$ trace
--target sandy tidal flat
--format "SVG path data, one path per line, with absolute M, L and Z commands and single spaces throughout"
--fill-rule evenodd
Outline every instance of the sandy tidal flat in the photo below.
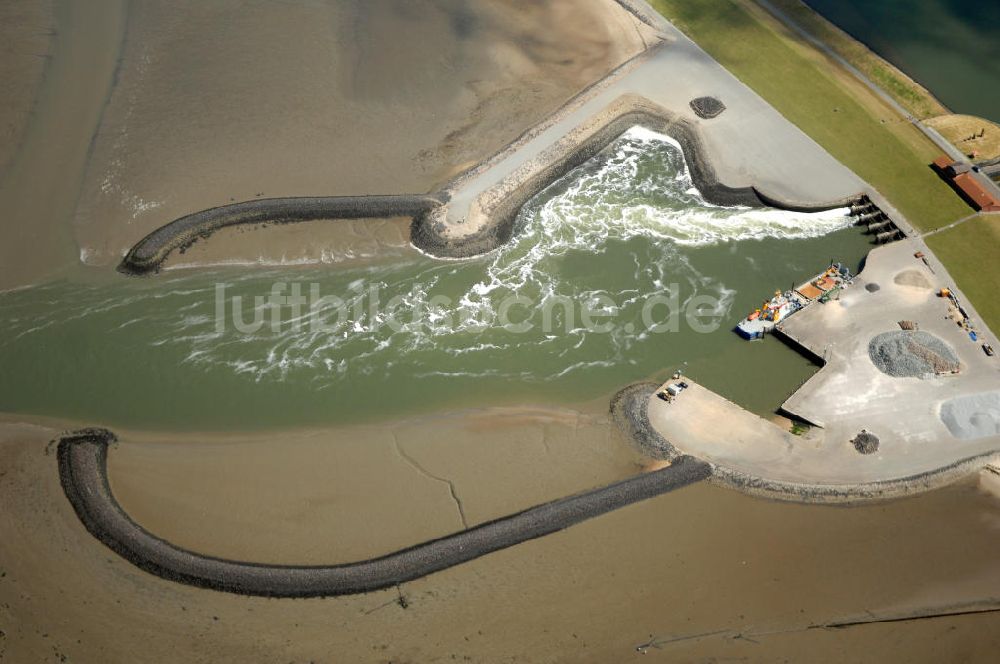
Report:
M 280 196 L 426 192 L 499 149 L 593 81 L 644 47 L 637 21 L 614 2 L 472 3 L 442 0 L 276 4 L 227 1 L 209 3 L 131 3 L 121 69 L 94 145 L 74 223 L 82 258 L 89 264 L 110 265 L 147 233 L 183 214 L 234 201 Z M 269 259 L 280 259 L 263 240 L 255 253 Z
M 20 0 L 0 3 L 0 80 L 4 92 L 0 97 L 0 179 L 20 147 L 24 130 L 30 119 L 51 49 L 51 40 L 54 34 L 53 9 L 50 2 L 39 2 L 35 0 Z
M 386 591 L 342 598 L 287 601 L 242 597 L 167 582 L 138 570 L 87 534 L 61 492 L 50 440 L 58 431 L 38 426 L 6 425 L 0 431 L 0 529 L 18 536 L 5 539 L 0 552 L 0 653 L 5 661 L 90 661 L 203 662 L 294 661 L 420 662 L 461 661 L 590 662 L 629 661 L 642 643 L 664 661 L 708 661 L 725 659 L 815 661 L 986 661 L 998 645 L 994 614 L 907 620 L 836 629 L 810 628 L 825 623 L 941 613 L 996 605 L 1000 584 L 994 553 L 1000 544 L 996 498 L 972 481 L 907 500 L 855 508 L 792 505 L 760 500 L 703 483 L 610 513 L 551 536 L 523 544 Z M 321 499 L 330 489 L 309 484 L 292 492 L 317 499 L 295 520 L 302 533 L 323 541 L 331 512 Z M 261 507 L 250 492 L 236 492 L 229 506 L 235 515 Z M 489 460 L 474 448 L 483 432 L 467 430 L 465 463 Z M 447 472 L 425 445 L 413 440 L 414 448 L 435 472 Z M 385 514 L 376 495 L 372 504 L 355 503 L 378 523 Z M 568 479 L 554 464 L 544 473 L 558 484 L 583 480 L 582 475 Z M 179 503 L 178 518 L 212 520 L 212 509 L 199 516 Z M 346 519 L 335 522 L 345 538 L 360 536 Z M 206 476 L 193 473 L 188 480 L 194 490 Z
M 224 558 L 268 563 L 329 565 L 374 557 L 546 502 L 628 477 L 641 469 L 643 458 L 620 436 L 597 403 L 584 412 L 571 409 L 535 408 L 480 409 L 399 422 L 325 430 L 244 434 L 125 435 L 109 457 L 109 479 L 119 503 L 135 519 L 152 532 L 184 548 Z

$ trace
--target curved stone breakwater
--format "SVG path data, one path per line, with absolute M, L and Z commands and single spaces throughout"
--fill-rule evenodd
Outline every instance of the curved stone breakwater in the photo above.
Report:
M 708 480 L 711 484 L 737 490 L 756 497 L 787 502 L 838 505 L 858 505 L 871 502 L 898 499 L 945 486 L 977 472 L 996 459 L 996 452 L 990 451 L 969 456 L 934 469 L 905 476 L 827 484 L 812 482 L 797 482 L 768 478 L 731 465 L 724 465 L 711 461 L 701 461 L 710 467 Z M 695 458 L 686 454 L 665 438 L 651 423 L 648 411 L 651 397 L 660 386 L 654 382 L 639 382 L 627 386 L 616 393 L 611 402 L 611 414 L 616 424 L 630 441 L 644 454 L 653 458 L 669 460 Z
M 66 496 L 89 532 L 119 555 L 144 570 L 168 580 L 231 593 L 273 597 L 315 597 L 364 593 L 397 585 L 531 539 L 541 537 L 614 510 L 708 478 L 711 473 L 710 465 L 689 456 L 678 456 L 669 467 L 547 503 L 376 558 L 351 563 L 322 566 L 272 565 L 228 560 L 202 555 L 182 549 L 148 532 L 130 518 L 114 498 L 107 477 L 107 449 L 117 438 L 105 429 L 84 429 L 62 437 L 57 452 L 60 478 Z
M 648 417 L 649 400 L 660 385 L 653 382 L 638 382 L 623 388 L 612 397 L 610 411 L 614 422 L 625 435 L 646 455 L 658 459 L 673 460 L 683 456 L 675 447 L 653 428 Z
M 442 205 L 446 199 L 441 195 L 368 195 L 363 196 L 296 197 L 251 200 L 208 209 L 184 216 L 155 230 L 140 241 L 128 252 L 118 267 L 119 272 L 131 275 L 142 275 L 158 271 L 171 252 L 183 249 L 225 227 L 244 225 L 297 222 L 326 219 L 353 219 L 399 217 L 415 217 Z
M 596 155 L 632 127 L 639 126 L 670 136 L 680 144 L 693 182 L 707 201 L 719 205 L 758 207 L 784 207 L 781 202 L 764 198 L 752 187 L 731 187 L 719 182 L 696 129 L 673 113 L 641 97 L 627 95 L 579 130 L 581 135 L 567 136 L 542 157 L 543 164 L 530 166 L 483 196 L 478 205 L 487 222 L 476 232 L 456 236 L 447 220 L 447 204 L 452 192 L 465 178 L 461 175 L 444 190 L 422 195 L 385 195 L 275 198 L 247 201 L 208 209 L 184 216 L 153 231 L 134 246 L 119 264 L 118 271 L 131 275 L 144 275 L 157 272 L 172 252 L 183 249 L 225 227 L 329 219 L 358 219 L 408 216 L 412 218 L 411 243 L 423 252 L 440 258 L 467 258 L 490 252 L 509 242 L 514 233 L 517 216 L 523 205 L 549 185 Z M 840 206 L 839 202 L 796 208 L 820 211 Z
M 700 132 L 693 123 L 639 95 L 626 94 L 602 111 L 477 198 L 470 215 L 480 219 L 465 219 L 462 224 L 470 223 L 477 229 L 470 232 L 448 221 L 448 205 L 433 208 L 415 217 L 411 226 L 411 242 L 422 251 L 433 256 L 451 258 L 465 258 L 489 252 L 508 242 L 514 236 L 519 211 L 528 201 L 554 182 L 597 155 L 632 127 L 642 127 L 670 137 L 680 145 L 692 181 L 704 199 L 717 206 L 768 207 L 803 212 L 819 212 L 846 206 L 858 200 L 858 195 L 820 202 L 790 201 L 766 194 L 754 186 L 732 187 L 721 182 L 710 160 Z M 443 191 L 448 197 L 455 193 L 475 169 L 460 176 Z M 513 143 L 507 150 L 512 151 L 519 147 Z
M 626 95 L 477 198 L 470 215 L 476 219 L 448 220 L 450 198 L 480 166 L 456 178 L 444 189 L 426 194 L 278 198 L 253 200 L 212 208 L 182 217 L 150 233 L 130 250 L 117 269 L 128 275 L 142 275 L 157 272 L 169 255 L 225 227 L 318 220 L 411 217 L 411 243 L 426 254 L 441 258 L 466 258 L 488 253 L 509 242 L 516 230 L 515 225 L 520 209 L 533 197 L 561 177 L 598 154 L 629 129 L 638 126 L 670 136 L 680 144 L 692 181 L 705 199 L 715 205 L 776 208 L 806 212 L 823 211 L 851 204 L 858 196 L 819 203 L 781 200 L 752 186 L 732 187 L 719 181 L 697 128 L 676 114 L 638 95 Z M 519 141 L 497 154 L 504 155 L 519 148 Z M 493 157 L 483 162 L 483 169 L 500 157 Z M 521 141 L 531 139 L 531 131 Z
M 638 95 L 625 95 L 600 114 L 576 129 L 536 158 L 478 198 L 475 205 L 475 213 L 488 221 L 477 225 L 478 231 L 459 234 L 446 220 L 448 212 L 447 206 L 431 209 L 415 217 L 411 229 L 411 242 L 422 251 L 436 257 L 465 258 L 489 252 L 508 242 L 514 234 L 517 216 L 524 204 L 551 184 L 598 154 L 629 129 L 638 126 L 669 136 L 680 144 L 692 180 L 704 199 L 716 205 L 762 207 L 767 205 L 753 187 L 731 187 L 720 182 L 709 159 L 697 129 L 674 113 Z M 465 176 L 461 176 L 444 191 L 451 192 L 461 185 Z M 839 203 L 814 206 L 817 211 L 839 207 Z

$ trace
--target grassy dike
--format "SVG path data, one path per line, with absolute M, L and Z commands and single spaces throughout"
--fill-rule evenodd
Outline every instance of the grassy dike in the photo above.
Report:
M 810 33 L 829 46 L 889 94 L 912 114 L 921 119 L 950 114 L 949 110 L 934 97 L 931 93 L 890 63 L 816 12 L 800 0 L 768 0 L 771 4 L 781 10 Z
M 1000 330 L 1000 285 L 1000 215 L 982 215 L 955 227 L 927 237 L 926 242 L 933 252 L 947 267 L 959 287 L 972 302 L 988 326 L 995 332 Z
M 651 0 L 651 4 L 724 66 L 834 156 L 886 196 L 914 225 L 925 230 L 939 228 L 969 214 L 969 207 L 927 166 L 940 151 L 915 128 L 893 111 L 869 89 L 750 0 Z

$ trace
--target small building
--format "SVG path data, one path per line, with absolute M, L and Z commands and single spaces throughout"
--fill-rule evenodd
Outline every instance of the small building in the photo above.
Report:
M 934 160 L 933 165 L 942 177 L 951 183 L 967 202 L 977 210 L 985 212 L 1000 212 L 1000 198 L 980 182 L 970 171 L 969 163 L 952 161 L 949 157 L 942 155 Z
M 933 160 L 933 164 L 934 168 L 939 172 L 944 173 L 945 171 L 953 162 L 947 155 L 942 155 Z
M 944 155 L 943 155 L 934 160 L 933 165 L 941 174 L 948 178 L 953 178 L 960 174 L 970 172 L 970 164 L 960 161 L 955 161 Z
M 971 174 L 967 172 L 958 175 L 954 177 L 953 182 L 959 189 L 967 200 L 978 210 L 986 212 L 1000 212 L 1000 199 L 991 192 L 990 192 Z

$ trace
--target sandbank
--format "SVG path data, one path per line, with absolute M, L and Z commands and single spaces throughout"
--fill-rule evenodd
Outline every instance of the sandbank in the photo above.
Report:
M 144 236 L 174 219 L 208 208 L 260 198 L 426 193 L 505 145 L 560 106 L 577 91 L 644 48 L 641 22 L 617 4 L 601 0 L 561 1 L 530 7 L 512 3 L 460 3 L 447 0 L 429 0 L 401 5 L 355 0 L 331 4 L 284 6 L 229 2 L 165 7 L 140 3 L 130 7 L 127 38 L 117 83 L 96 138 L 74 224 L 77 241 L 89 265 L 112 266 Z M 263 239 L 256 253 L 265 260 L 281 259 Z M 246 44 L 269 44 L 266 58 Z
M 906 648 L 913 658 L 959 651 L 986 659 L 996 645 L 989 615 L 892 622 L 831 631 L 812 627 L 858 617 L 862 606 L 874 617 L 926 614 L 983 601 L 1000 580 L 994 559 L 1000 533 L 995 527 L 995 498 L 969 482 L 904 501 L 844 510 L 757 500 L 703 483 L 614 512 L 569 529 L 382 592 L 327 600 L 278 601 L 212 592 L 164 581 L 133 566 L 92 539 L 62 494 L 51 441 L 60 429 L 7 423 L 0 428 L 0 527 L 12 534 L 0 555 L 0 652 L 11 661 L 38 661 L 64 654 L 70 661 L 189 661 L 241 662 L 268 659 L 307 661 L 424 661 L 439 657 L 490 661 L 498 657 L 528 661 L 604 662 L 636 657 L 635 648 L 653 638 L 666 642 L 649 654 L 696 659 L 725 656 L 773 659 L 823 659 L 822 653 L 877 660 Z M 323 515 L 303 515 L 303 529 L 323 530 Z M 604 611 L 594 611 L 593 597 L 599 597 Z M 716 636 L 670 641 L 708 632 Z M 753 640 L 731 638 L 742 632 Z

